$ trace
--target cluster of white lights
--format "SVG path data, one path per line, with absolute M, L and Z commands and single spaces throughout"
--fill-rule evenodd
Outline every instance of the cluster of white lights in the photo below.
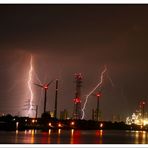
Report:
M 148 118 L 144 118 L 143 120 L 142 115 L 140 112 L 135 112 L 137 113 L 133 113 L 131 117 L 127 117 L 126 120 L 126 124 L 131 125 L 131 124 L 142 125 L 148 125 Z

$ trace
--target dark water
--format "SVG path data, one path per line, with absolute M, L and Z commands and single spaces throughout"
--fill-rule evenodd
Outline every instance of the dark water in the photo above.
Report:
M 27 130 L 29 131 L 16 131 L 10 132 L 0 131 L 0 143 L 3 144 L 17 144 L 15 143 L 22 144 L 38 144 L 36 143 L 43 144 L 90 144 L 148 144 L 148 132 L 142 131 L 130 131 L 106 130 L 80 130 L 50 130 L 47 132 L 37 131 L 31 130 Z

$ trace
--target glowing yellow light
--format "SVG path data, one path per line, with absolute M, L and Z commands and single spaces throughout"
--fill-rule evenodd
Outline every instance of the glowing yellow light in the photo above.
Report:
M 49 129 L 48 133 L 50 136 L 51 132 L 51 129 Z
M 50 121 L 48 125 L 51 126 L 52 125 Z
M 100 130 L 100 136 L 104 135 L 103 134 L 103 130 Z
M 74 129 L 71 129 L 71 135 L 72 137 L 74 133 Z
M 72 120 L 71 125 L 74 125 L 76 123 L 73 121 Z
M 100 123 L 100 128 L 104 127 L 103 126 L 103 123 Z
M 32 122 L 33 123 L 36 121 L 33 119 Z
M 144 119 L 146 120 L 143 120 L 144 125 L 148 125 L 148 119 Z
M 58 129 L 58 135 L 62 134 L 61 133 L 61 129 Z
M 16 136 L 18 134 L 18 130 L 16 130 Z
M 31 130 L 31 142 L 33 145 L 34 141 L 34 135 L 35 131 L 33 130 Z
M 58 127 L 62 127 L 61 122 L 60 124 L 59 122 Z
M 34 135 L 35 133 L 35 131 L 33 130 L 31 130 L 31 134 Z
M 16 122 L 16 128 L 18 131 L 19 122 Z

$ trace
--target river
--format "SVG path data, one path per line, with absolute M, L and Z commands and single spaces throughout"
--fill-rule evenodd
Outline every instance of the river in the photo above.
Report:
M 0 144 L 147 144 L 148 142 L 148 132 L 144 131 L 135 131 L 115 130 L 68 130 L 64 130 L 58 129 L 60 130 L 50 130 L 46 132 L 34 130 L 18 131 L 11 131 L 13 132 L 7 131 L 0 131 Z

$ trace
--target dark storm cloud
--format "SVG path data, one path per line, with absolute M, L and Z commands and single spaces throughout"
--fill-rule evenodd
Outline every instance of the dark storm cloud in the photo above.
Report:
M 147 99 L 147 90 L 148 88 L 146 84 L 147 80 L 148 70 L 147 54 L 148 24 L 147 18 L 148 16 L 147 5 L 0 5 L 0 61 L 1 81 L 0 88 L 1 108 L 1 112 L 10 112 L 10 110 L 15 113 L 22 108 L 15 109 L 15 104 L 12 103 L 18 101 L 18 106 L 23 106 L 24 101 L 28 96 L 27 85 L 27 80 L 29 65 L 30 54 L 32 54 L 34 58 L 34 68 L 42 82 L 49 81 L 56 77 L 61 77 L 61 88 L 59 96 L 59 110 L 66 108 L 72 113 L 73 108 L 72 99 L 74 96 L 74 81 L 73 74 L 76 72 L 82 72 L 84 79 L 82 90 L 82 94 L 85 95 L 95 86 L 99 80 L 100 73 L 105 63 L 108 67 L 108 73 L 113 80 L 114 84 L 114 87 L 112 87 L 106 75 L 103 87 L 103 95 L 101 101 L 101 107 L 105 118 L 110 120 L 112 115 L 118 113 L 124 116 L 128 113 L 131 113 L 136 107 L 140 99 Z M 93 97 L 90 97 L 87 107 L 87 117 L 91 118 L 91 109 L 96 106 Z M 50 110 L 53 110 L 54 86 L 51 86 L 51 90 L 49 92 L 48 105 Z M 41 98 L 40 93 L 38 88 L 32 87 L 36 93 L 36 98 Z M 7 107 L 12 104 L 13 108 Z M 40 106 L 40 111 L 42 111 L 42 106 Z M 82 101 L 84 103 L 84 97 Z

